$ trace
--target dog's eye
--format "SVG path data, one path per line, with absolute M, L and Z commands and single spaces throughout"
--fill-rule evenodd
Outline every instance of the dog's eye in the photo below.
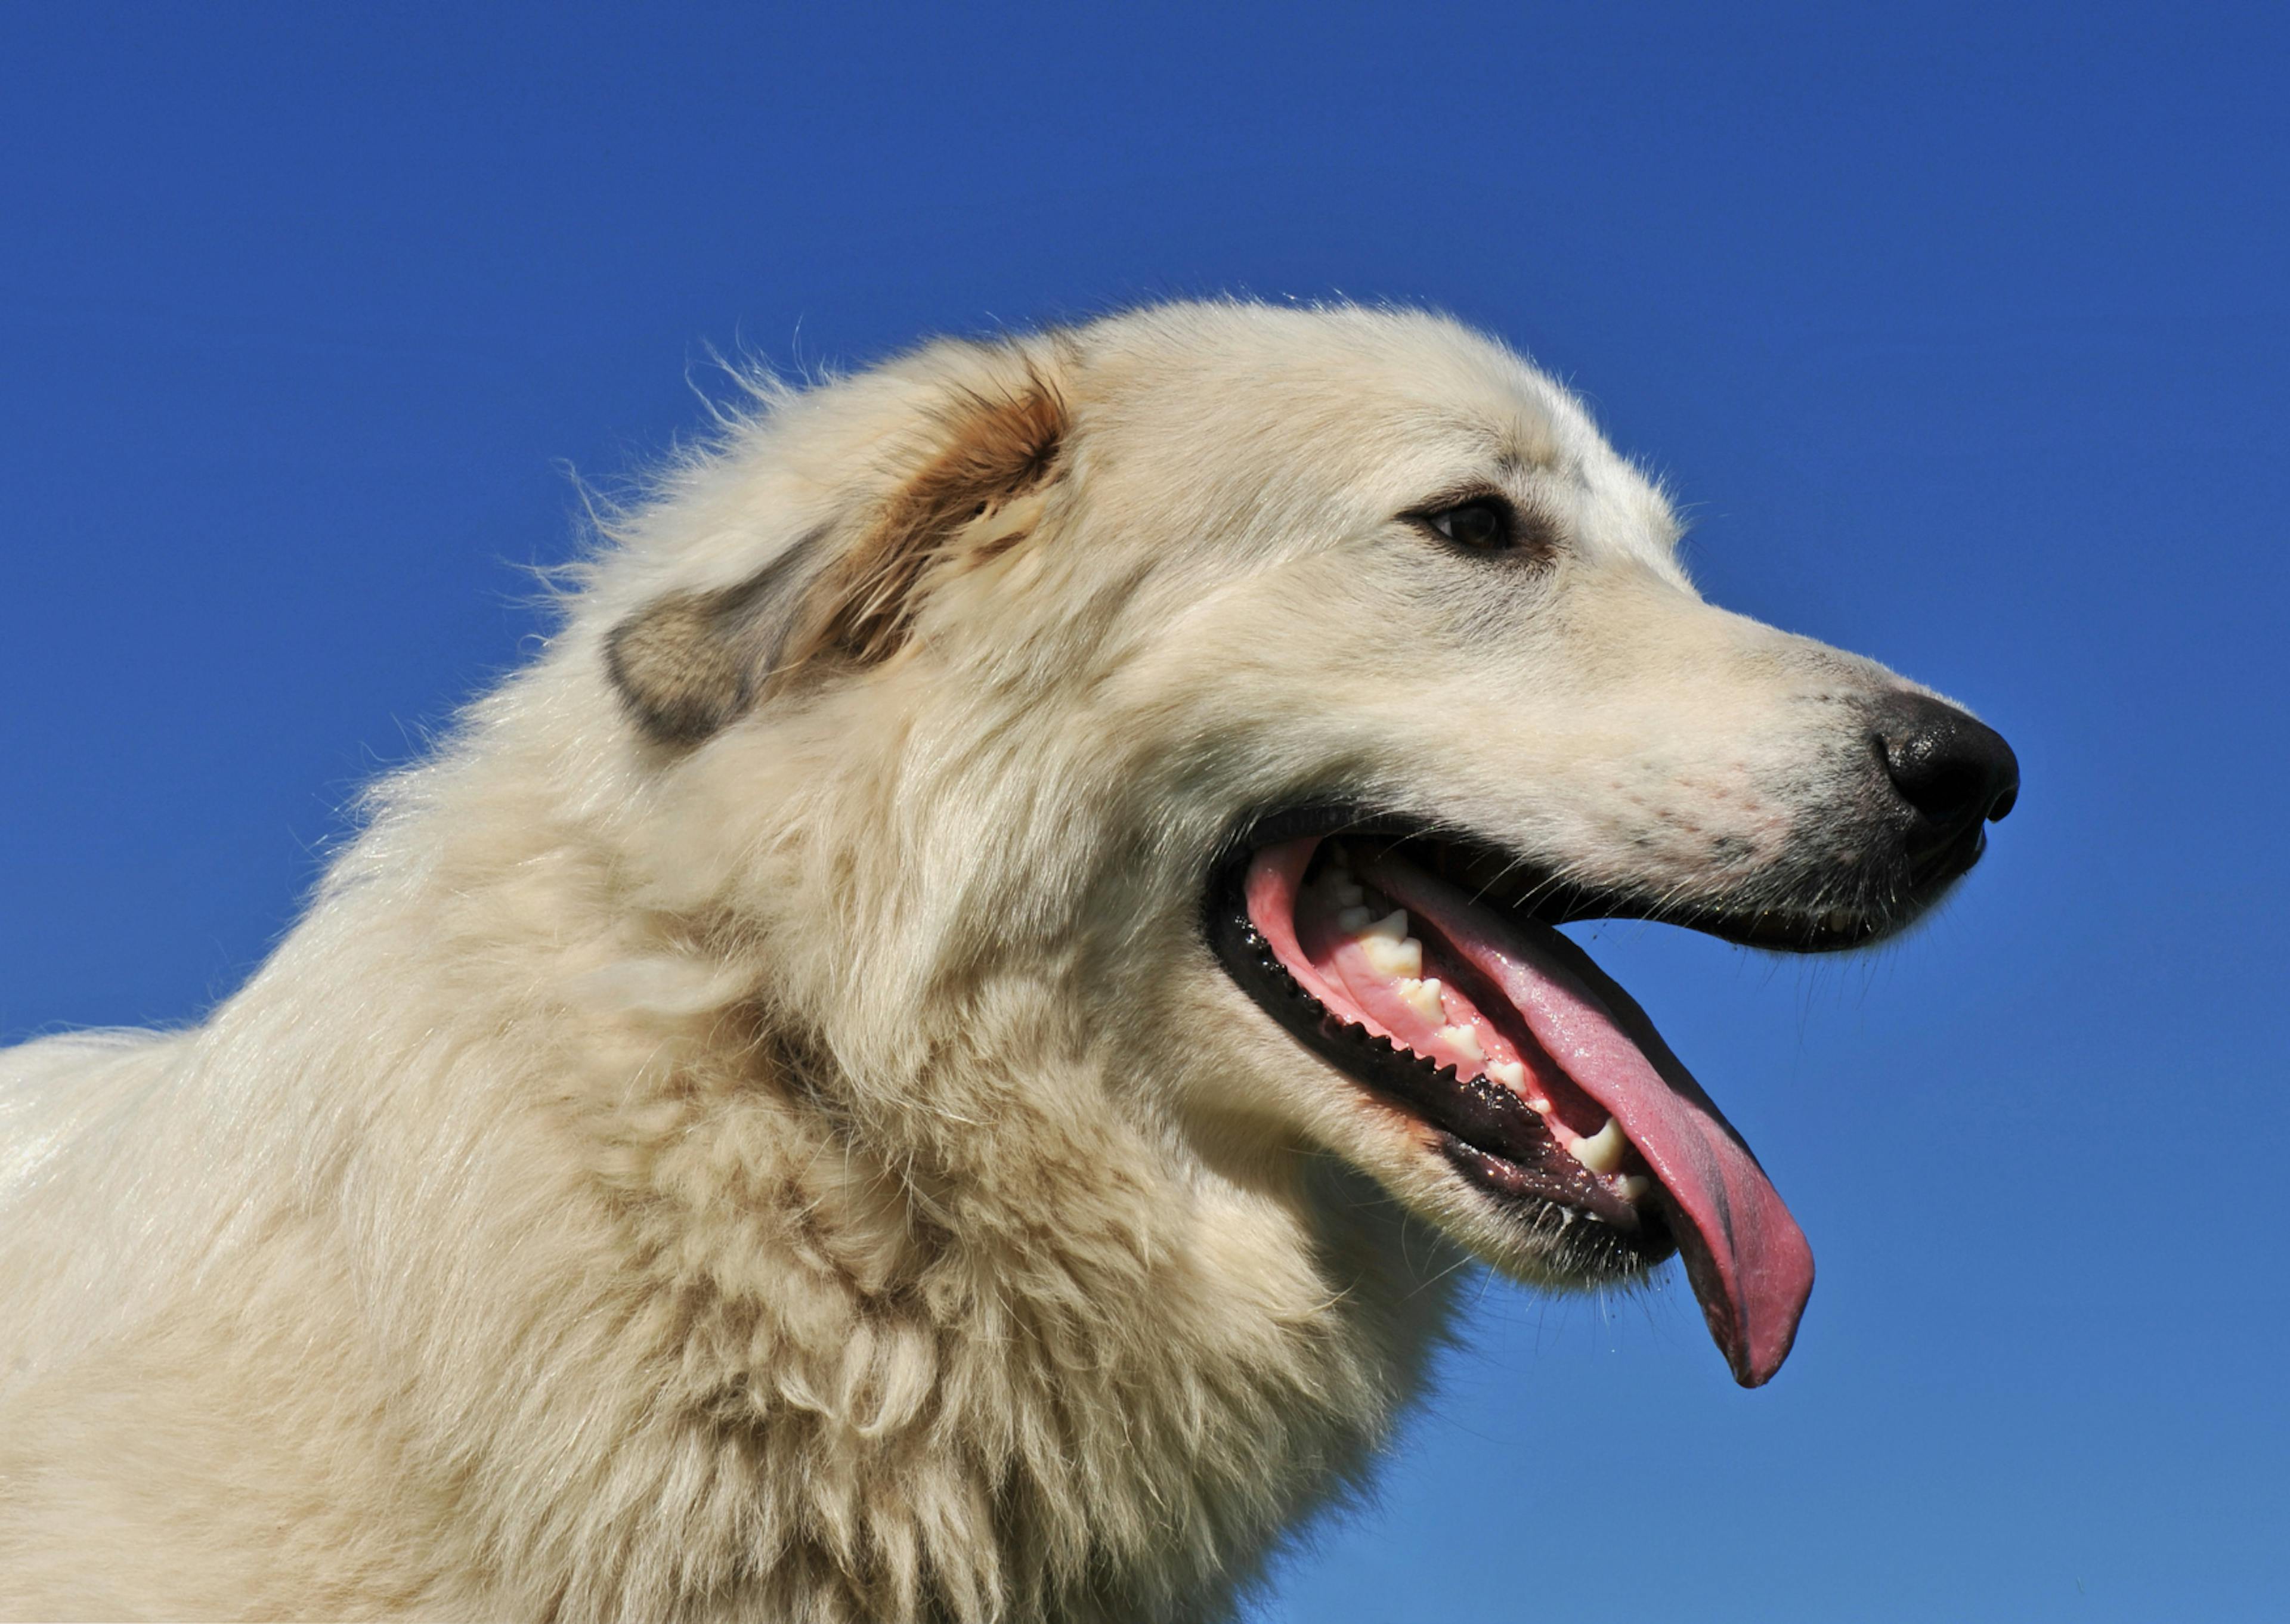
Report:
M 1479 498 L 1421 515 L 1421 522 L 1441 537 L 1473 549 L 1499 550 L 1515 545 L 1514 516 L 1509 504 L 1493 498 Z

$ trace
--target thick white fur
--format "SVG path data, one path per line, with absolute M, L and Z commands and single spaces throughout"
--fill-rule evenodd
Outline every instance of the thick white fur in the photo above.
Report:
M 10 1618 L 1175 1619 L 1223 1616 L 1284 1533 L 1363 1470 L 1443 1332 L 1454 1245 L 1561 1284 L 1567 1271 L 1425 1155 L 1419 1134 L 1289 1041 L 1220 973 L 1196 928 L 1205 862 L 1241 813 L 1334 790 L 1469 827 L 1572 871 L 1691 891 L 1752 870 L 1796 829 L 1825 702 L 1894 679 L 1700 604 L 1672 559 L 1669 511 L 1560 389 L 1497 344 L 1421 314 L 1205 305 L 1150 309 L 1053 335 L 928 348 L 879 370 L 797 393 L 759 385 L 756 407 L 610 528 L 544 654 L 480 701 L 432 757 L 385 780 L 304 919 L 246 987 L 188 1031 L 60 1036 L 0 1054 L 0 1608 Z M 1071 415 L 1055 476 L 1025 510 L 1033 534 L 971 569 L 932 571 L 891 659 L 789 683 L 697 744 L 647 739 L 605 671 L 606 636 L 662 594 L 726 587 L 892 500 L 969 402 L 1048 385 Z M 1481 476 L 1555 516 L 1565 546 L 1545 568 L 1492 571 L 1394 516 Z

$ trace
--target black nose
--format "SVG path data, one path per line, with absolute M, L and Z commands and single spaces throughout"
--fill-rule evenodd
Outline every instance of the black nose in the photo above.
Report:
M 2013 808 L 2019 785 L 2019 768 L 2014 751 L 1999 734 L 1960 709 L 1920 694 L 1899 694 L 1886 700 L 1876 717 L 1876 740 L 1893 787 L 1918 816 L 1907 835 L 1911 861 L 1923 869 L 1929 860 L 1960 846 L 1976 848 L 1980 824 L 2003 819 Z

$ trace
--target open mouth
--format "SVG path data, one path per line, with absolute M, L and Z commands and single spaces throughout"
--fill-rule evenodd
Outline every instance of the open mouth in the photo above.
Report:
M 1542 884 L 1480 848 L 1400 828 L 1363 832 L 1358 818 L 1311 811 L 1261 821 L 1237 843 L 1211 884 L 1206 921 L 1210 940 L 1235 981 L 1297 1040 L 1413 1122 L 1430 1154 L 1514 1220 L 1554 1239 L 1569 1271 L 1587 1279 L 1628 1277 L 1677 1252 L 1715 1340 L 1742 1386 L 1764 1384 L 1787 1357 L 1813 1281 L 1813 1260 L 1802 1233 L 1748 1148 L 1629 997 L 1553 925 L 1566 920 L 1643 913 L 1626 902 Z M 1845 914 L 1808 918 L 1712 913 L 1684 922 L 1733 940 L 1814 950 L 1866 941 L 1884 927 Z

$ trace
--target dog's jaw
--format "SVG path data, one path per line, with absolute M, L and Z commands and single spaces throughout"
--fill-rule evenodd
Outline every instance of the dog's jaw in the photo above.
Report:
M 1549 928 L 1500 915 L 1389 852 L 1371 852 L 1355 876 L 1352 848 L 1307 836 L 1261 849 L 1249 859 L 1237 908 L 1213 922 L 1229 970 L 1302 1044 L 1399 1108 L 1391 1127 L 1493 1205 L 1558 1278 L 1590 1284 L 1642 1273 L 1678 1247 L 1718 1345 L 1743 1386 L 1762 1385 L 1786 1357 L 1813 1279 L 1805 1238 L 1746 1147 L 1630 1002 Z M 1308 884 L 1305 871 L 1325 843 L 1328 857 Z M 1425 938 L 1407 934 L 1412 913 Z

